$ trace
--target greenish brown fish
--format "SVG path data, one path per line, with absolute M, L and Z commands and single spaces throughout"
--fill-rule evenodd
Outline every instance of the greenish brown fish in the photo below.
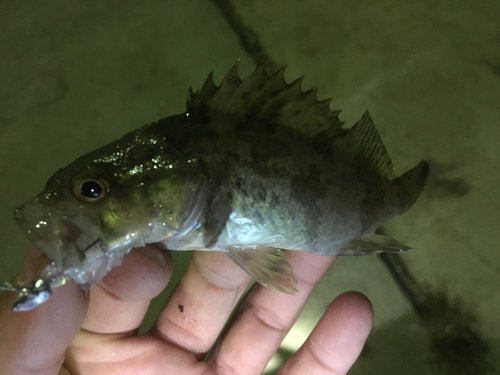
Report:
M 15 310 L 28 310 L 45 301 L 51 295 L 51 289 L 71 278 L 85 288 L 105 276 L 133 248 L 149 243 L 160 243 L 170 250 L 221 251 L 260 283 L 287 293 L 296 292 L 296 282 L 282 249 L 330 255 L 362 255 L 384 251 L 400 253 L 410 249 L 394 239 L 374 234 L 375 229 L 393 217 L 407 211 L 421 194 L 430 170 L 425 160 L 401 176 L 393 178 L 391 161 L 368 112 L 350 129 L 343 128 L 337 112 L 329 109 L 330 100 L 317 101 L 315 90 L 301 91 L 301 78 L 287 85 L 283 77 L 284 68 L 274 71 L 265 63 L 243 80 L 239 79 L 237 63 L 217 87 L 210 76 L 198 92 L 189 91 L 186 112 L 151 123 L 81 157 L 55 173 L 38 196 L 15 210 L 15 219 L 27 236 L 44 251 L 51 261 L 39 278 L 24 286 L 5 284 L 0 288 L 19 292 Z

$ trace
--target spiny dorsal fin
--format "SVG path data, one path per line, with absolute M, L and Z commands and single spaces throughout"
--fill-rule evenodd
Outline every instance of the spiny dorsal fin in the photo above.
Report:
M 343 122 L 339 120 L 338 115 L 340 111 L 331 111 L 329 107 L 331 99 L 317 101 L 315 88 L 304 92 L 301 88 L 302 77 L 290 83 L 286 83 L 283 76 L 286 66 L 274 71 L 269 63 L 265 63 L 257 68 L 242 81 L 238 74 L 239 63 L 236 63 L 226 75 L 219 86 L 215 85 L 211 73 L 201 89 L 197 92 L 189 91 L 187 106 L 187 113 L 213 115 L 217 113 L 231 114 L 263 123 L 267 121 L 273 121 L 311 135 L 321 132 L 331 138 L 343 132 L 342 126 Z
M 373 121 L 367 110 L 360 120 L 350 129 L 346 132 L 346 136 L 342 141 L 348 142 L 348 149 L 356 153 L 356 156 L 361 158 L 365 163 L 382 176 L 387 178 L 391 177 L 393 170 L 392 162 L 380 137 L 376 129 Z

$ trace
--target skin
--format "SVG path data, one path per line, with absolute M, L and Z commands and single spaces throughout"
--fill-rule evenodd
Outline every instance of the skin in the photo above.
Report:
M 297 252 L 286 253 L 297 277 L 299 293 L 288 295 L 256 284 L 219 341 L 216 350 L 206 363 L 201 360 L 217 339 L 235 305 L 250 281 L 249 277 L 223 254 L 213 252 L 196 252 L 186 273 L 168 301 L 155 326 L 148 334 L 138 336 L 137 332 L 150 302 L 168 283 L 172 270 L 170 254 L 150 245 L 140 251 L 135 249 L 125 257 L 121 266 L 115 268 L 86 294 L 73 281 L 57 289 L 49 300 L 32 311 L 17 313 L 10 311 L 15 296 L 12 292 L 0 295 L 0 373 L 13 375 L 100 374 L 222 374 L 227 375 L 260 374 L 297 318 L 314 286 L 334 262 L 333 257 Z M 303 346 L 286 363 L 278 374 L 346 374 L 359 355 L 372 326 L 373 311 L 369 300 L 358 292 L 348 292 L 337 297 L 330 305 Z M 24 273 L 34 269 L 42 257 L 33 245 L 28 251 Z

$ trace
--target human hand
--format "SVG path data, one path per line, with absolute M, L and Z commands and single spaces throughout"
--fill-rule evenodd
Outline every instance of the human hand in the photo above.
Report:
M 298 282 L 298 294 L 289 295 L 257 285 L 252 289 L 221 338 L 218 337 L 232 311 L 251 279 L 222 253 L 204 252 L 195 253 L 186 273 L 172 294 L 153 329 L 147 334 L 138 336 L 137 332 L 147 310 L 150 300 L 165 288 L 170 278 L 172 265 L 169 253 L 148 244 L 144 251 L 150 255 L 134 250 L 124 258 L 122 265 L 114 269 L 86 294 L 73 282 L 54 290 L 54 294 L 47 302 L 28 312 L 12 312 L 11 307 L 16 295 L 4 292 L 0 297 L 0 373 L 10 375 L 99 374 L 198 374 L 260 374 L 297 318 L 314 286 L 334 262 L 335 258 L 290 251 L 287 256 Z M 289 359 L 279 374 L 345 374 L 359 355 L 372 325 L 372 309 L 368 299 L 359 293 L 350 292 L 337 297 L 330 305 L 303 346 Z M 28 264 L 36 258 L 37 249 L 32 246 L 28 252 Z M 205 355 L 217 340 L 216 350 L 206 362 L 202 361 Z

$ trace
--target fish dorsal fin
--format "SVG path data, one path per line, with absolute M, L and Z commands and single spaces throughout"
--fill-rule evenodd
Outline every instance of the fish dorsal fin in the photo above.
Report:
M 391 177 L 393 170 L 392 162 L 382 141 L 377 131 L 373 121 L 367 110 L 362 117 L 352 128 L 345 132 L 345 136 L 339 141 L 345 143 L 344 147 L 352 152 L 374 171 L 387 178 Z
M 293 128 L 310 135 L 325 133 L 330 138 L 343 132 L 342 123 L 338 117 L 340 110 L 331 111 L 329 107 L 331 99 L 319 101 L 316 97 L 316 88 L 304 92 L 301 88 L 302 77 L 290 83 L 286 83 L 284 76 L 285 66 L 277 70 L 273 69 L 270 63 L 265 63 L 254 70 L 249 76 L 242 80 L 238 74 L 239 63 L 236 63 L 223 79 L 218 87 L 213 83 L 213 74 L 209 75 L 202 88 L 194 93 L 190 88 L 187 103 L 187 113 L 206 115 L 229 114 L 262 123 L 272 121 Z

